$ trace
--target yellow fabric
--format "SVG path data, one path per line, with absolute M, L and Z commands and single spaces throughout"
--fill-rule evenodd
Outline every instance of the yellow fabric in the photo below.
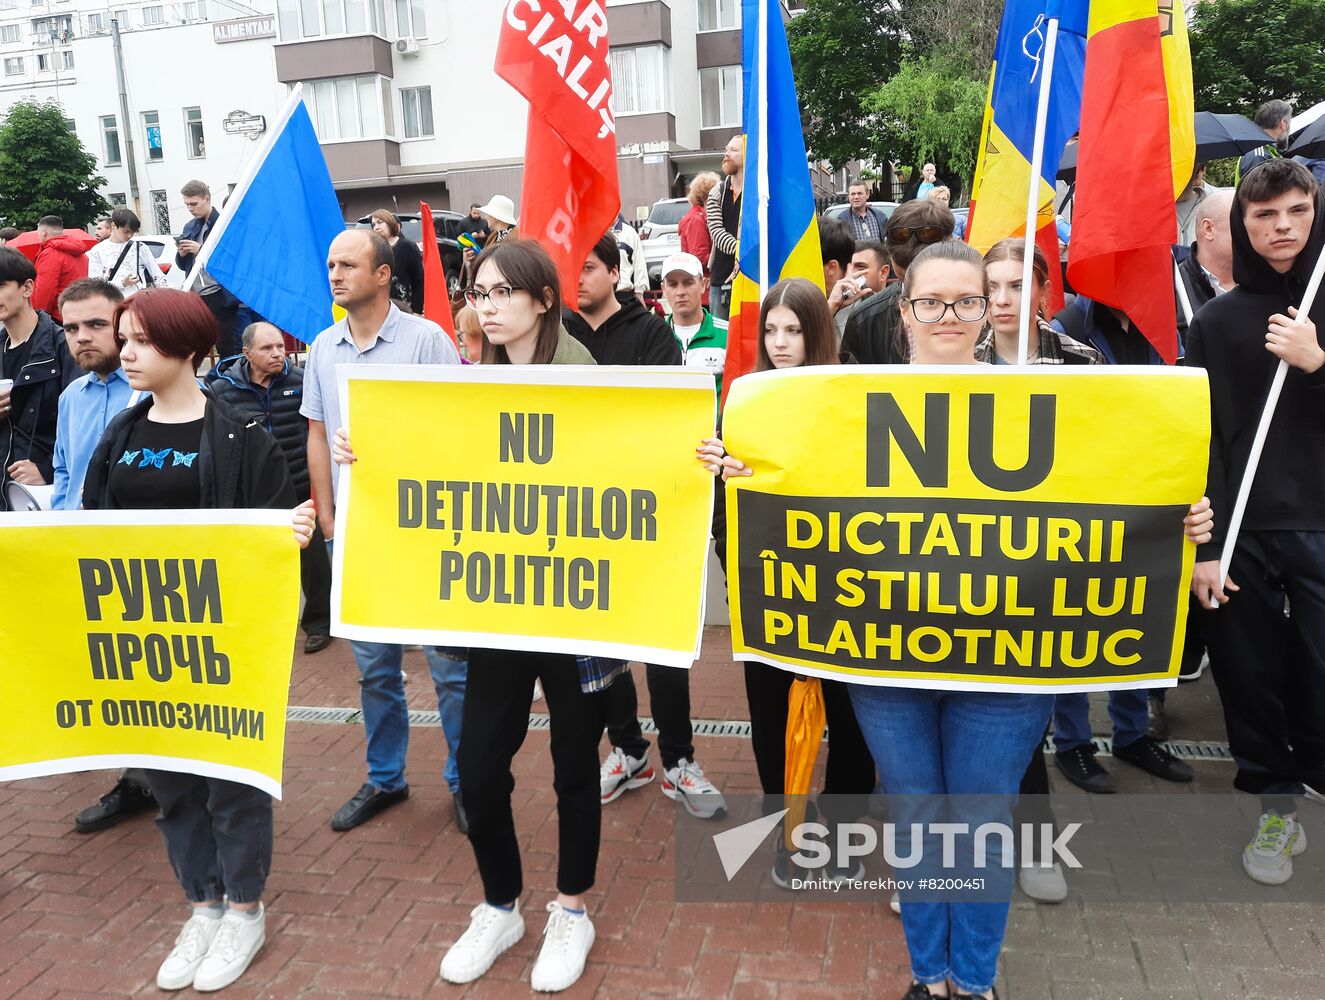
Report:
M 1185 191 L 1191 180 L 1195 161 L 1194 109 L 1194 91 L 1191 58 L 1183 0 L 1159 0 L 1160 32 L 1170 116 L 1170 141 L 1175 201 Z
M 822 743 L 826 717 L 821 680 L 812 678 L 799 678 L 791 685 L 789 693 L 786 742 L 784 790 L 787 796 L 789 811 L 784 823 L 784 837 L 789 848 L 796 848 L 790 839 L 795 828 L 804 818 L 811 779 Z

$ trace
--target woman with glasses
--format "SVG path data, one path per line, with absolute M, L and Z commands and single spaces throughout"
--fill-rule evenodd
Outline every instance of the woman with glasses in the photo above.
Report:
M 897 852 L 903 857 L 910 855 L 909 824 L 937 819 L 938 796 L 982 796 L 978 803 L 963 799 L 961 822 L 1008 822 L 1026 763 L 1044 733 L 1053 705 L 1053 695 L 904 688 L 848 684 L 856 717 L 876 763 L 898 833 Z M 914 980 L 902 1000 L 927 1000 L 931 997 L 995 998 L 994 979 L 1009 908 L 1008 902 L 905 901 L 900 909 Z M 989 288 L 980 254 L 964 243 L 946 240 L 921 250 L 907 270 L 900 297 L 900 317 L 914 345 L 913 363 L 931 365 L 973 365 L 989 302 Z M 699 457 L 714 471 L 720 465 L 724 478 L 752 473 L 736 457 L 722 455 L 720 442 L 707 442 Z M 1188 538 L 1198 543 L 1210 539 L 1210 505 L 1202 499 L 1186 518 Z M 926 836 L 923 845 L 926 858 L 942 853 L 938 836 Z M 999 869 L 977 871 L 995 884 Z
M 462 729 L 465 735 L 458 750 L 461 793 L 469 824 L 468 835 L 478 866 L 485 899 L 471 911 L 471 924 L 440 961 L 440 977 L 451 983 L 467 983 L 480 978 L 500 955 L 523 938 L 526 926 L 519 906 L 523 887 L 521 858 L 512 811 L 512 760 L 526 737 L 535 680 L 540 681 L 551 722 L 551 749 L 558 818 L 557 897 L 546 905 L 549 915 L 530 983 L 535 991 L 564 991 L 580 978 L 596 934 L 586 909 L 585 895 L 595 882 L 601 827 L 598 745 L 606 724 L 606 689 L 626 668 L 625 662 L 572 654 L 471 648 Z M 482 351 L 483 365 L 595 364 L 588 351 L 562 328 L 558 274 L 547 252 L 534 241 L 510 240 L 488 248 L 478 257 L 474 285 L 465 292 L 466 301 L 477 314 L 485 336 Z M 344 429 L 337 431 L 333 456 L 339 464 L 355 461 Z

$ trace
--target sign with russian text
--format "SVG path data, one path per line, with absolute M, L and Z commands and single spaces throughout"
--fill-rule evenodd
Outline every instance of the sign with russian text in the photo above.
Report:
M 1038 369 L 853 367 L 770 371 L 735 382 L 724 415 L 724 443 L 754 474 L 728 483 L 728 558 L 733 647 L 737 658 L 857 683 L 947 689 L 1064 691 L 1167 686 L 1176 682 L 1195 550 L 1183 535 L 1183 518 L 1204 489 L 1209 431 L 1207 382 L 1202 371 L 1178 368 Z
M 299 554 L 287 511 L 96 511 L 28 513 L 0 518 L 0 780 L 105 768 L 137 767 L 192 773 L 246 783 L 280 797 L 287 699 L 299 596 Z
M 332 633 L 354 639 L 575 653 L 689 667 L 698 653 L 713 496 L 713 477 L 696 461 L 696 447 L 713 432 L 713 377 L 701 371 L 557 366 L 342 366 L 337 369 L 356 463 L 342 468 L 337 511 Z

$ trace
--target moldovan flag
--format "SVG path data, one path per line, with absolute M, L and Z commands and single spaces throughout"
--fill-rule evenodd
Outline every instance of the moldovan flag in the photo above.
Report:
M 327 256 L 331 241 L 346 228 L 340 207 L 310 116 L 301 98 L 301 84 L 293 91 L 220 214 L 193 271 L 205 266 L 208 274 L 267 321 L 306 344 L 333 323 L 333 304 L 327 273 Z
M 1175 202 L 1190 183 L 1195 163 L 1195 122 L 1194 87 L 1189 43 L 1183 0 L 1159 0 L 1159 14 L 1166 83 L 1169 99 L 1171 153 Z
M 1155 0 L 1095 0 L 1091 3 L 1078 158 L 1076 199 L 1068 272 L 1070 283 L 1083 296 L 1123 310 L 1167 364 L 1175 363 L 1178 350 L 1171 250 L 1175 228 L 1169 97 Z
M 803 277 L 823 287 L 823 267 L 800 113 L 780 4 L 767 0 L 742 0 L 745 163 L 737 267 L 733 282 L 722 398 L 733 381 L 752 370 L 755 365 L 761 295 L 760 242 L 767 239 L 768 285 L 793 277 Z M 759 49 L 760 19 L 765 19 L 766 49 Z M 767 234 L 761 231 L 760 203 L 766 203 Z M 760 104 L 760 74 L 766 78 L 766 104 Z M 766 148 L 766 164 L 761 160 Z
M 509 0 L 505 7 L 495 66 L 496 72 L 530 102 L 519 225 L 520 236 L 539 240 L 559 268 L 564 305 L 576 309 L 579 273 L 593 245 L 612 226 L 620 209 L 614 118 L 609 105 L 612 91 L 608 54 L 607 17 L 601 0 L 568 0 L 540 5 L 526 0 Z
M 1041 79 L 1046 17 L 1060 18 L 1047 112 L 1044 147 L 1039 182 L 1039 211 L 1036 242 L 1051 263 L 1059 258 L 1054 204 L 1056 179 L 1064 146 L 1079 126 L 1086 51 L 1086 4 L 1047 0 L 1007 0 L 997 42 L 973 192 L 967 241 L 982 254 L 1001 239 L 1024 235 L 1037 109 L 1037 96 Z M 1061 308 L 1063 297 L 1061 282 L 1053 282 L 1051 307 Z
M 433 216 L 429 205 L 421 200 L 420 205 L 422 248 L 424 271 L 424 317 L 441 327 L 458 347 L 453 315 L 451 311 L 447 280 L 436 239 Z

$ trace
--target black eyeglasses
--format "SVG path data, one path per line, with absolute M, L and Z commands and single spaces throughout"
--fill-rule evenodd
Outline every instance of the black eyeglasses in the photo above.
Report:
M 887 240 L 892 243 L 906 243 L 914 236 L 919 242 L 927 244 L 939 242 L 948 237 L 941 227 L 929 226 L 914 228 L 900 226 L 888 229 Z
M 507 285 L 498 285 L 485 292 L 476 288 L 465 289 L 464 298 L 469 307 L 477 310 L 481 301 L 489 301 L 496 310 L 504 309 L 509 305 L 514 289 Z
M 989 301 L 988 296 L 966 296 L 954 302 L 947 302 L 934 298 L 916 298 L 908 300 L 912 314 L 916 321 L 925 324 L 940 323 L 950 307 L 956 319 L 961 322 L 977 322 L 985 316 Z

